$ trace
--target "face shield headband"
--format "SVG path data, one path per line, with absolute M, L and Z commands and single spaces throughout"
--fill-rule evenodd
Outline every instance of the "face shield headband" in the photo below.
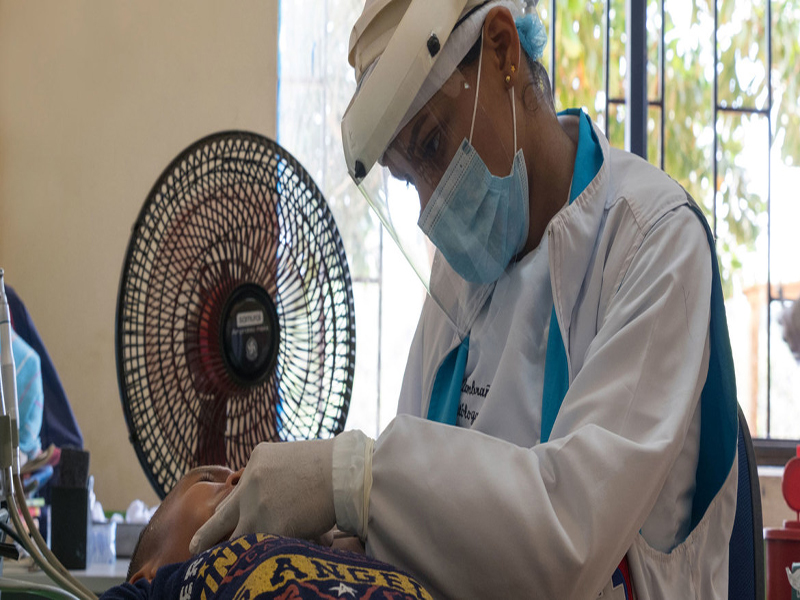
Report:
M 412 0 L 393 32 L 385 48 L 361 76 L 355 93 L 342 119 L 342 141 L 348 171 L 357 184 L 361 182 L 386 148 L 393 134 L 447 43 L 454 26 L 470 0 Z M 368 22 L 361 33 L 364 37 L 370 26 Z M 382 18 L 380 11 L 374 18 Z M 379 40 L 371 44 L 380 44 Z
M 409 8 L 395 31 L 384 52 L 370 63 L 360 75 L 356 91 L 342 121 L 342 137 L 345 156 L 349 172 L 357 184 L 363 179 L 397 134 L 419 111 L 441 87 L 456 69 L 480 36 L 486 14 L 495 7 L 506 7 L 515 18 L 521 45 L 526 54 L 534 60 L 541 58 L 547 41 L 547 33 L 536 11 L 522 15 L 516 0 L 491 0 L 465 10 L 453 20 L 453 29 L 449 33 L 443 46 L 433 57 L 429 53 L 431 40 L 436 37 L 436 47 L 444 38 L 440 35 L 443 28 L 441 11 L 453 3 L 445 0 L 420 6 L 422 0 L 416 0 Z M 430 33 L 430 37 L 423 39 L 408 38 L 408 31 L 414 27 Z M 412 52 L 415 43 L 423 46 Z M 439 21 L 438 26 L 431 28 L 430 23 Z M 404 52 L 397 52 L 399 45 Z

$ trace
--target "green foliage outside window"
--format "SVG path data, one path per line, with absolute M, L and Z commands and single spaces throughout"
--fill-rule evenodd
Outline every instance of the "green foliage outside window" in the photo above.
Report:
M 659 102 L 663 88 L 664 124 L 664 169 L 690 192 L 711 219 L 714 212 L 713 156 L 714 152 L 714 6 L 710 0 L 665 0 L 663 24 L 658 0 L 649 0 L 647 8 L 648 46 L 648 98 Z M 555 42 L 556 60 L 554 75 L 556 108 L 583 107 L 606 131 L 612 146 L 624 147 L 625 106 L 612 101 L 625 99 L 625 0 L 611 0 L 608 69 L 609 115 L 605 115 L 605 0 L 569 0 L 557 2 Z M 716 125 L 718 135 L 717 228 L 726 297 L 732 294 L 745 255 L 754 251 L 757 238 L 766 225 L 766 190 L 754 184 L 753 170 L 766 167 L 768 141 L 765 116 L 720 112 Z M 768 109 L 766 0 L 740 1 L 722 0 L 718 1 L 718 97 L 720 105 L 740 109 Z M 776 0 L 772 2 L 772 31 L 773 139 L 781 145 L 780 158 L 788 165 L 800 165 L 800 0 Z M 651 105 L 648 122 L 648 158 L 660 166 L 660 107 Z M 743 164 L 738 159 L 747 144 L 763 145 L 763 165 Z M 664 82 L 660 81 L 660 27 L 664 26 Z M 550 3 L 543 0 L 539 5 L 539 12 L 548 27 Z M 550 53 L 543 58 L 549 71 Z

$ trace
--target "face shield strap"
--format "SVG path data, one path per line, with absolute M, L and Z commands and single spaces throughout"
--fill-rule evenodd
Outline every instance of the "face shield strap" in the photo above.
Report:
M 476 6 L 471 9 L 457 21 L 452 31 L 454 32 L 457 29 L 476 12 L 478 11 L 491 2 L 493 0 L 486 0 L 486 1 Z
M 514 153 L 518 152 L 517 139 L 517 132 L 516 109 L 516 104 L 514 98 L 514 87 L 512 83 L 508 91 L 512 109 L 513 132 L 514 148 Z M 518 58 L 517 63 L 519 66 L 521 59 L 521 48 L 518 47 Z M 512 70 L 514 69 L 514 65 L 512 65 Z

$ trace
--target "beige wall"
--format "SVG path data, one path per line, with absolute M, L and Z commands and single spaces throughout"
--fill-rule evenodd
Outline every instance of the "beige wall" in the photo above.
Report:
M 0 0 L 0 265 L 29 308 L 61 376 L 91 454 L 91 471 L 95 475 L 97 495 L 106 508 L 124 509 L 132 499 L 156 500 L 130 445 L 119 398 L 114 359 L 114 322 L 117 287 L 131 224 L 156 178 L 174 156 L 196 139 L 221 129 L 240 128 L 275 136 L 278 0 L 169 0 Z

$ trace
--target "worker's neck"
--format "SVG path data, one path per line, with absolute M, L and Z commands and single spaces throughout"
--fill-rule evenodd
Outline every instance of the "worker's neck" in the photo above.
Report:
M 538 246 L 544 234 L 545 228 L 558 211 L 567 203 L 573 174 L 579 133 L 579 119 L 575 116 L 556 117 L 551 111 L 544 107 L 539 107 L 537 118 L 529 120 L 530 131 L 526 133 L 526 163 L 528 174 L 530 216 L 529 235 L 522 254 L 526 254 Z

